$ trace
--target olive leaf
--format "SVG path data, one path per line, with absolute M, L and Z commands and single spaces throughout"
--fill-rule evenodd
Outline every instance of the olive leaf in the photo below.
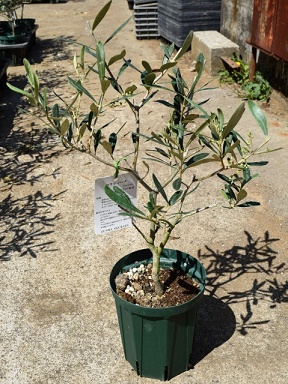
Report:
M 250 111 L 262 130 L 262 131 L 266 137 L 268 135 L 268 131 L 267 120 L 263 112 L 258 106 L 256 103 L 251 100 L 248 100 L 248 106 Z
M 146 215 L 134 205 L 131 201 L 127 193 L 117 186 L 115 186 L 111 188 L 107 185 L 105 185 L 104 190 L 106 194 L 109 198 L 123 209 L 126 210 L 131 213 L 137 213 L 142 216 Z
M 96 16 L 93 23 L 92 27 L 92 31 L 94 31 L 99 24 L 103 19 L 108 11 L 111 5 L 112 1 L 113 0 L 111 0 L 107 3 L 106 3 Z

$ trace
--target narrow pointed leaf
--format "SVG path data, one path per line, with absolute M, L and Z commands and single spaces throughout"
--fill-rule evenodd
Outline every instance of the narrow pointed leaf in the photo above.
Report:
M 246 182 L 249 182 L 247 181 L 251 180 L 251 173 L 249 168 L 245 168 L 244 170 L 243 168 L 243 176 Z
M 109 137 L 109 143 L 111 147 L 112 155 L 114 151 L 116 146 L 117 140 L 117 134 L 115 133 L 111 133 Z
M 16 87 L 9 83 L 6 83 L 7 85 L 11 90 L 20 94 L 27 97 L 29 99 L 33 98 L 33 95 L 32 94 L 17 87 Z
M 190 89 L 188 94 L 188 98 L 193 98 L 194 93 L 196 86 L 200 79 L 205 66 L 205 61 L 203 53 L 200 53 L 197 58 L 196 68 L 197 74 L 193 83 Z
M 65 119 L 61 125 L 61 135 L 64 136 L 68 130 L 70 125 L 69 120 L 67 119 Z
M 93 134 L 94 142 L 94 151 L 96 154 L 97 149 L 101 139 L 102 135 L 100 128 L 98 131 L 97 131 Z
M 180 189 L 182 182 L 181 178 L 178 178 L 173 181 L 173 187 L 175 191 L 176 189 L 176 191 Z
M 155 102 L 156 102 L 170 108 L 173 108 L 174 110 L 174 105 L 165 100 L 155 100 Z
M 92 27 L 92 31 L 94 31 L 99 24 L 103 19 L 108 11 L 111 5 L 112 1 L 112 0 L 109 1 L 109 2 L 105 4 L 101 10 L 99 12 L 95 18 Z
M 150 65 L 147 61 L 142 61 L 142 64 L 145 70 L 149 73 L 153 72 L 152 71 L 152 69 Z
M 110 81 L 106 79 L 102 79 L 104 80 L 101 80 L 101 89 L 103 94 L 105 94 L 110 85 Z
M 112 148 L 109 142 L 105 140 L 104 139 L 101 143 L 105 150 L 111 155 L 112 155 Z
M 160 154 L 165 157 L 169 158 L 169 155 L 162 149 L 158 147 L 155 147 L 155 150 Z
M 143 99 L 141 104 L 142 104 L 143 107 L 148 101 L 152 99 L 155 95 L 156 93 L 157 95 L 158 91 L 154 91 L 156 92 L 151 93 L 147 98 Z
M 152 85 L 156 77 L 156 74 L 152 72 L 152 73 L 147 74 L 144 79 L 144 85 Z
M 158 191 L 162 196 L 167 203 L 169 203 L 168 200 L 167 196 L 161 184 L 157 178 L 155 174 L 152 174 L 153 181 L 156 187 L 156 188 Z
M 107 38 L 104 44 L 104 45 L 106 44 L 118 34 L 128 23 L 132 18 L 132 16 L 130 17 L 121 25 Z
M 182 46 L 175 56 L 174 59 L 174 61 L 179 60 L 187 51 L 191 46 L 192 39 L 193 33 L 193 31 L 190 31 L 190 32 L 186 38 Z
M 84 67 L 84 62 L 85 48 L 83 45 L 80 52 L 80 64 L 83 69 Z
M 218 114 L 218 118 L 220 127 L 221 132 L 222 131 L 224 124 L 224 115 L 222 110 L 218 108 L 217 110 Z
M 224 190 L 221 190 L 221 193 L 224 198 L 228 201 L 229 201 L 229 198 Z
M 229 183 L 231 183 L 231 179 L 230 178 L 223 174 L 217 173 L 217 176 L 221 179 L 227 183 L 231 184 Z
M 118 73 L 117 78 L 118 80 L 120 77 L 123 73 L 128 67 L 131 62 L 131 60 L 125 60 L 124 64 L 121 67 Z
M 231 146 L 227 146 L 227 149 L 225 151 L 225 155 L 228 153 L 232 153 L 232 150 L 233 152 L 235 148 L 239 146 L 240 142 L 240 140 L 238 140 Z
M 266 117 L 263 112 L 256 103 L 251 100 L 248 100 L 248 106 L 250 111 L 259 125 L 263 132 L 266 137 L 268 134 L 268 130 L 267 121 Z
M 105 56 L 104 45 L 100 42 L 97 43 L 96 48 L 97 64 L 98 72 L 100 80 L 103 80 L 105 76 Z
M 170 58 L 171 57 L 175 47 L 174 43 L 173 43 L 169 46 L 168 47 L 163 44 L 160 44 L 160 46 L 164 53 L 163 64 L 165 64 Z
M 87 124 L 85 123 L 83 123 L 80 128 L 79 131 L 78 137 L 77 139 L 78 143 L 82 138 L 86 130 L 87 126 Z
M 259 202 L 255 201 L 250 201 L 240 204 L 236 205 L 239 207 L 246 207 L 257 206 L 261 205 Z
M 260 161 L 256 162 L 248 162 L 246 163 L 250 166 L 264 166 L 268 164 L 270 162 L 266 161 Z
M 98 116 L 99 110 L 99 109 L 95 103 L 92 103 L 90 106 L 90 110 L 93 112 L 94 116 Z
M 163 64 L 160 68 L 160 72 L 163 72 L 168 69 L 173 67 L 178 63 L 175 61 L 171 62 L 170 62 Z
M 126 95 L 130 94 L 130 95 L 134 93 L 137 89 L 137 86 L 135 85 L 131 85 L 133 86 L 130 86 L 125 89 L 125 93 Z
M 126 50 L 124 48 L 120 54 L 116 55 L 111 58 L 110 59 L 108 63 L 108 66 L 110 66 L 116 62 L 124 58 L 126 54 Z
M 169 205 L 171 206 L 175 204 L 176 204 L 177 201 L 181 198 L 183 191 L 181 190 L 177 191 L 171 196 L 171 197 L 169 201 Z
M 242 200 L 247 197 L 247 192 L 243 189 L 241 189 L 237 195 L 237 203 L 241 201 Z
M 186 123 L 187 121 L 187 123 L 192 121 L 199 117 L 199 114 L 189 114 L 184 117 L 184 122 Z
M 242 116 L 245 110 L 245 104 L 243 101 L 233 114 L 227 124 L 222 133 L 222 137 L 223 139 L 226 138 L 235 127 L 238 123 Z
M 205 158 L 210 154 L 208 153 L 201 153 L 196 155 L 195 155 L 190 158 L 186 163 L 185 161 L 185 166 L 188 167 L 195 163 L 200 161 L 201 160 Z
M 47 87 L 44 87 L 43 95 L 42 104 L 43 107 L 46 111 L 47 107 Z
M 69 82 L 76 91 L 82 93 L 86 94 L 87 96 L 95 102 L 97 102 L 96 101 L 89 91 L 80 84 L 80 82 L 76 82 L 76 81 L 69 77 L 68 76 L 68 80 Z
M 140 214 L 141 216 L 145 216 L 145 214 L 138 209 L 135 205 L 133 205 L 128 195 L 120 188 L 116 186 L 115 185 L 113 189 L 106 185 L 105 184 L 104 190 L 107 196 L 124 210 L 128 210 L 130 212 L 134 212 Z

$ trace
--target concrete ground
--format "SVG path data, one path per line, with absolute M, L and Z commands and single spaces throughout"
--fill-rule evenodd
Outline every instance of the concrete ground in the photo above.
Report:
M 124 359 L 115 309 L 108 282 L 110 270 L 118 258 L 144 245 L 132 228 L 99 236 L 94 235 L 93 222 L 93 188 L 96 177 L 110 175 L 109 170 L 101 169 L 87 157 L 79 153 L 64 151 L 52 137 L 47 134 L 35 119 L 16 111 L 17 96 L 5 91 L 0 100 L 0 149 L 1 153 L 0 216 L 0 275 L 0 384 L 149 384 L 157 381 L 138 377 Z M 287 316 L 288 182 L 288 138 L 287 101 L 273 91 L 270 103 L 262 106 L 268 119 L 272 148 L 282 146 L 284 150 L 269 154 L 269 165 L 258 171 L 263 175 L 256 179 L 250 190 L 251 196 L 261 202 L 260 207 L 233 210 L 217 209 L 207 211 L 180 225 L 168 246 L 197 256 L 207 269 L 207 290 L 199 309 L 192 366 L 190 370 L 172 379 L 170 383 L 225 384 L 283 384 L 288 382 L 287 357 L 288 323 Z M 86 21 L 91 20 L 105 1 L 87 1 L 55 4 L 37 4 L 25 5 L 24 16 L 35 17 L 38 24 L 37 43 L 29 55 L 30 60 L 35 62 L 42 81 L 63 92 L 67 92 L 66 75 L 72 68 L 71 57 L 78 46 L 56 39 L 60 36 L 91 42 Z M 126 46 L 139 63 L 147 56 L 154 66 L 160 61 L 159 40 L 136 40 L 132 21 L 111 46 L 118 52 Z M 242 102 L 231 88 L 219 86 L 217 79 L 205 75 L 203 79 L 218 87 L 210 91 L 208 108 L 214 110 L 220 106 L 228 116 Z M 114 0 L 107 22 L 99 30 L 99 34 L 104 34 L 133 14 L 125 0 Z M 24 85 L 23 70 L 21 66 L 9 68 L 9 81 L 17 85 Z M 153 127 L 159 116 L 153 102 L 147 111 L 147 129 Z M 182 72 L 191 77 L 192 58 L 189 53 L 180 64 Z M 213 182 L 203 189 L 199 199 L 214 201 Z M 248 111 L 243 120 L 243 128 L 255 129 L 255 125 Z

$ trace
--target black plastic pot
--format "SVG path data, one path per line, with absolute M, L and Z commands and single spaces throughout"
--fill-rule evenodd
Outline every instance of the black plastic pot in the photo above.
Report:
M 34 28 L 35 24 L 35 19 L 33 18 L 21 18 L 23 19 L 19 19 L 15 20 L 15 27 L 16 29 L 25 33 L 29 32 Z
M 206 272 L 201 263 L 190 255 L 177 250 L 165 249 L 161 256 L 161 267 L 166 268 L 173 268 L 180 269 L 200 283 L 200 291 L 196 297 L 182 305 L 164 308 L 156 308 L 144 307 L 129 303 L 117 295 L 114 280 L 118 274 L 135 266 L 152 262 L 152 256 L 150 250 L 144 249 L 132 253 L 119 260 L 113 268 L 110 277 L 110 283 L 115 301 L 125 357 L 130 363 L 139 376 L 148 377 L 165 381 L 189 369 L 189 364 L 193 343 L 197 310 L 198 305 L 204 293 Z
M 25 33 L 21 33 L 17 34 L 14 35 L 8 32 L 9 33 L 3 34 L 5 35 L 0 35 L 0 44 L 7 45 L 15 44 L 19 44 L 25 42 L 26 40 L 26 35 Z
M 6 33 L 10 30 L 8 21 L 0 21 L 0 33 L 2 34 Z

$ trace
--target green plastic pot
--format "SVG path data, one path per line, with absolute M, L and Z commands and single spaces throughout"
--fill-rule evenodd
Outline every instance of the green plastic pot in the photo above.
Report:
M 204 293 L 206 272 L 202 264 L 192 256 L 177 250 L 165 249 L 161 256 L 161 268 L 179 268 L 200 283 L 200 289 L 198 295 L 191 300 L 178 306 L 159 308 L 142 307 L 128 302 L 118 296 L 116 292 L 115 279 L 118 274 L 140 265 L 152 262 L 152 255 L 149 249 L 143 249 L 132 253 L 120 259 L 113 268 L 110 275 L 110 283 L 116 306 L 123 347 L 126 360 L 130 363 L 139 376 L 163 380 L 168 380 L 189 369 L 189 363 L 192 352 L 196 318 L 198 305 Z

